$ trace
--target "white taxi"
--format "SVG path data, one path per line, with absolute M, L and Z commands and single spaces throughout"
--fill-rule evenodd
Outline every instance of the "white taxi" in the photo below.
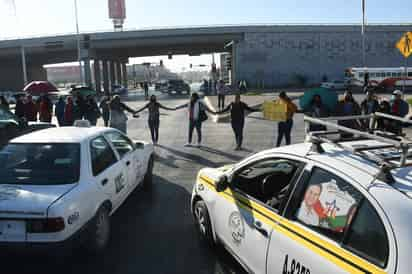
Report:
M 191 203 L 193 214 L 201 239 L 210 244 L 220 243 L 232 254 L 249 273 L 261 273 L 305 274 L 314 273 L 411 273 L 410 255 L 412 251 L 412 169 L 409 162 L 399 152 L 397 144 L 404 148 L 405 143 L 377 136 L 378 140 L 360 138 L 349 141 L 329 143 L 320 137 L 315 143 L 304 143 L 260 152 L 234 165 L 216 169 L 206 168 L 199 172 L 194 186 Z M 372 134 L 362 133 L 361 138 Z M 383 159 L 381 166 L 376 159 Z
M 109 241 L 110 233 L 110 217 L 119 207 L 138 185 L 149 187 L 152 181 L 153 157 L 153 146 L 147 143 L 133 141 L 119 131 L 111 128 L 95 127 L 63 127 L 43 130 L 25 135 L 12 140 L 0 150 L 0 247 L 31 246 L 63 246 L 84 241 L 87 248 L 94 252 L 103 250 Z

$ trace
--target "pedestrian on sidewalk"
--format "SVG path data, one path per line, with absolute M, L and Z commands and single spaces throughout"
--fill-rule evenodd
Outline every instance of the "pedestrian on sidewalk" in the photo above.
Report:
M 125 104 L 123 102 L 122 104 L 120 97 L 117 95 L 115 95 L 109 104 L 110 108 L 110 118 L 109 123 L 110 127 L 117 129 L 125 134 L 127 134 L 127 122 L 128 118 L 124 111 L 126 111 L 134 114 L 136 112 Z
M 230 103 L 226 108 L 220 111 L 216 112 L 216 114 L 222 114 L 226 112 L 230 111 L 232 128 L 234 132 L 236 144 L 235 150 L 241 150 L 242 148 L 243 136 L 243 132 L 246 113 L 245 115 L 245 111 L 253 112 L 260 111 L 260 109 L 254 109 L 250 107 L 245 103 L 241 101 L 241 97 L 240 94 L 236 94 L 234 102 Z
M 353 116 L 360 115 L 361 113 L 361 109 L 359 105 L 354 99 L 351 91 L 346 91 L 344 95 L 344 98 L 338 102 L 336 114 L 338 116 Z M 357 119 L 352 119 L 354 120 L 348 120 L 338 121 L 338 125 L 354 129 L 359 130 L 361 129 L 361 125 Z M 341 136 L 343 138 L 349 138 L 353 137 L 353 134 L 347 133 L 342 133 Z
M 390 103 L 390 114 L 396 116 L 403 118 L 409 113 L 409 104 L 401 97 L 403 97 L 403 93 L 399 90 L 395 90 L 393 93 L 391 102 Z M 391 129 L 391 133 L 392 132 L 398 135 L 402 135 L 402 122 L 396 121 L 392 121 Z
M 27 97 L 27 101 L 25 104 L 25 117 L 27 121 L 32 122 L 37 122 L 38 108 L 37 104 L 33 101 L 33 99 L 31 95 L 28 95 Z
M 145 100 L 148 100 L 149 98 L 149 88 L 148 83 L 146 80 L 143 84 L 143 87 L 145 96 Z
M 61 95 L 61 97 L 59 97 L 58 101 L 55 106 L 55 115 L 58 121 L 59 126 L 61 127 L 65 125 L 64 121 L 64 117 L 65 107 L 66 105 L 64 101 L 64 99 Z
M 67 102 L 65 106 L 64 115 L 64 125 L 67 126 L 73 126 L 75 120 L 75 116 L 74 111 L 75 113 L 75 108 L 74 103 L 72 97 L 68 96 L 70 97 L 67 97 Z
M 196 129 L 197 133 L 198 140 L 197 147 L 201 147 L 202 137 L 202 123 L 208 119 L 206 111 L 211 113 L 216 115 L 216 113 L 208 108 L 203 101 L 199 97 L 198 93 L 192 93 L 189 103 L 183 105 L 176 108 L 176 110 L 187 107 L 189 124 L 188 141 L 184 146 L 191 146 L 193 133 L 194 129 Z
M 24 97 L 22 96 L 18 96 L 17 99 L 15 109 L 15 115 L 20 118 L 23 118 L 25 114 L 25 106 Z
M 293 117 L 294 115 L 297 111 L 297 107 L 287 95 L 286 92 L 282 91 L 279 95 L 279 99 L 282 103 L 286 104 L 286 120 L 284 121 L 280 121 L 278 124 L 278 134 L 276 146 L 278 147 L 282 144 L 281 143 L 284 136 L 286 141 L 286 145 L 291 145 L 291 132 L 293 125 Z
M 321 118 L 329 116 L 329 112 L 325 104 L 323 104 L 321 96 L 317 94 L 315 94 L 312 99 L 311 103 L 308 107 L 308 108 L 304 109 L 305 114 L 312 117 L 317 118 Z M 309 125 L 309 131 L 322 131 L 326 130 L 326 127 L 322 125 L 311 123 Z
M 110 101 L 108 96 L 104 96 L 101 102 L 100 103 L 99 107 L 101 111 L 103 120 L 104 120 L 104 126 L 107 127 L 109 126 L 110 112 L 109 105 L 109 101 Z
M 39 116 L 40 122 L 44 122 L 51 123 L 53 111 L 53 105 L 51 101 L 47 95 L 43 95 L 40 100 L 39 109 Z
M 158 102 L 157 103 L 157 99 L 155 95 L 151 95 L 150 100 L 150 102 L 148 103 L 143 107 L 137 110 L 135 113 L 136 114 L 144 110 L 144 109 L 148 109 L 148 123 L 150 130 L 152 141 L 155 146 L 158 142 L 159 137 L 160 117 L 160 113 L 159 109 L 161 108 L 167 110 L 173 111 L 177 109 L 175 108 L 171 108 L 164 106 Z
M 220 110 L 225 108 L 225 97 L 227 90 L 226 86 L 223 80 L 219 80 L 219 81 L 217 85 L 218 104 L 218 109 Z
M 101 113 L 96 101 L 95 100 L 93 96 L 89 95 L 87 98 L 85 106 L 86 106 L 85 113 L 85 119 L 89 121 L 92 126 L 96 126 L 97 124 L 97 120 L 101 117 Z
M 375 96 L 373 91 L 370 88 L 366 93 L 366 98 L 362 101 L 360 106 L 361 108 L 361 112 L 363 115 L 367 115 L 372 114 L 378 111 L 379 107 L 379 103 Z M 370 128 L 370 119 L 364 119 L 363 118 L 362 123 L 363 128 L 368 129 Z

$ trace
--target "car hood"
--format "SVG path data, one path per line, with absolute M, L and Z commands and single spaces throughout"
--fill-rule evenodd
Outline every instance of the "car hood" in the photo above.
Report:
M 31 216 L 47 216 L 47 211 L 50 205 L 57 200 L 73 189 L 78 184 L 56 185 L 48 186 L 34 185 L 16 185 L 0 184 L 0 216 L 18 217 Z

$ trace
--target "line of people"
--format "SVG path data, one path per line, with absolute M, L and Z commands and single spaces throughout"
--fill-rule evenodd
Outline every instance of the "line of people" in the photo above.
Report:
M 354 98 L 352 92 L 346 91 L 342 99 L 338 103 L 335 110 L 328 109 L 318 94 L 314 96 L 311 104 L 303 111 L 309 116 L 320 118 L 331 116 L 343 116 L 366 115 L 378 112 L 384 113 L 404 118 L 409 112 L 409 105 L 403 98 L 403 94 L 400 90 L 396 90 L 392 93 L 392 97 L 389 101 L 383 98 L 379 99 L 375 94 L 373 90 L 368 90 L 365 99 L 359 104 Z M 383 118 L 379 118 L 377 121 L 377 128 L 381 130 L 390 132 L 398 135 L 402 134 L 402 123 Z M 356 119 L 352 120 L 339 121 L 338 124 L 347 127 L 359 130 L 368 130 L 370 126 L 369 120 L 361 119 L 362 120 Z M 311 124 L 309 130 L 314 131 L 325 130 L 326 128 L 320 125 Z M 343 134 L 342 137 L 351 137 L 351 134 Z

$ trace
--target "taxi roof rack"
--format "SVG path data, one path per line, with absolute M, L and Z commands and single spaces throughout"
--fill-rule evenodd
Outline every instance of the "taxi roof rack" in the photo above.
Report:
M 367 115 L 347 116 L 338 117 L 316 118 L 304 115 L 306 137 L 307 141 L 312 143 L 311 151 L 319 153 L 324 153 L 322 146 L 323 143 L 328 143 L 357 155 L 374 163 L 380 167 L 380 170 L 376 177 L 381 180 L 390 184 L 395 182 L 390 170 L 401 167 L 412 166 L 412 140 L 396 135 L 392 133 L 379 130 L 376 126 L 377 119 L 383 119 L 395 121 L 412 125 L 412 121 L 410 120 L 378 112 L 376 113 Z M 344 121 L 347 120 L 360 120 L 369 121 L 370 126 L 367 132 L 347 127 L 333 123 L 332 121 Z M 374 140 L 382 143 L 382 144 L 367 146 L 345 146 L 344 142 L 359 141 L 361 140 Z M 316 131 L 309 132 L 309 124 L 314 124 L 323 125 L 330 130 Z M 342 137 L 342 132 L 353 136 L 347 137 Z M 339 138 L 332 138 L 338 134 Z

